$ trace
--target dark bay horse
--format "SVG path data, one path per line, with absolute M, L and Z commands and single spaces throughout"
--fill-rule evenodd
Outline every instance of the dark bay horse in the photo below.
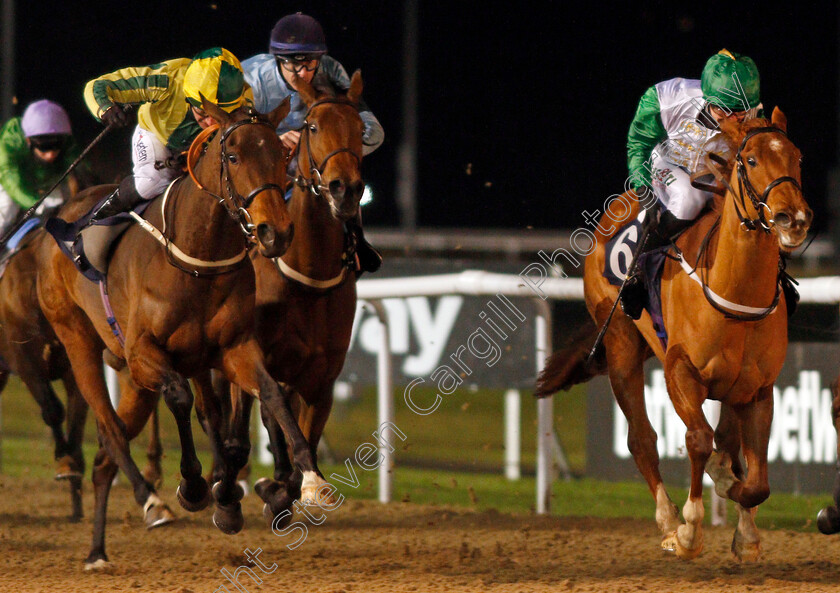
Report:
M 737 559 L 754 562 L 760 555 L 760 538 L 754 522 L 756 507 L 768 497 L 767 452 L 773 409 L 773 386 L 784 361 L 787 344 L 786 305 L 780 282 L 780 252 L 787 252 L 803 244 L 813 216 L 800 190 L 800 152 L 786 136 L 786 119 L 777 107 L 770 120 L 720 124 L 737 154 L 724 199 L 679 238 L 677 245 L 685 257 L 687 271 L 675 260 L 667 260 L 662 277 L 662 310 L 668 337 L 667 350 L 663 350 L 647 312 L 637 323 L 617 313 L 605 335 L 602 361 L 586 369 L 584 359 L 595 332 L 551 357 L 538 379 L 537 395 L 546 395 L 606 370 L 616 398 L 629 423 L 628 446 L 656 502 L 656 521 L 664 536 L 662 546 L 683 558 L 695 558 L 703 549 L 702 483 L 704 468 L 714 480 L 717 493 L 735 501 L 739 519 L 731 548 Z M 683 510 L 684 525 L 663 484 L 658 465 L 657 440 L 645 410 L 643 362 L 653 353 L 663 363 L 668 391 L 676 411 L 686 426 L 686 447 L 691 464 L 690 493 Z M 606 242 L 614 233 L 600 233 L 596 249 L 586 258 L 584 277 L 585 303 L 596 325 L 602 325 L 618 293 L 603 276 Z M 721 401 L 721 414 L 717 428 L 713 432 L 700 407 L 706 399 Z M 634 204 L 634 217 L 641 207 L 630 192 L 624 196 Z M 605 218 L 602 229 L 613 227 Z
M 291 386 L 298 393 L 292 402 L 299 424 L 314 456 L 331 410 L 334 384 L 343 367 L 350 340 L 356 305 L 355 262 L 353 246 L 343 223 L 356 217 L 364 188 L 361 173 L 363 123 L 357 112 L 363 86 L 361 72 L 355 71 L 346 97 L 319 94 L 309 85 L 300 80 L 299 92 L 308 109 L 297 150 L 297 176 L 288 206 L 296 231 L 295 239 L 287 252 L 273 261 L 252 256 L 257 280 L 257 323 L 259 340 L 266 354 L 266 365 L 273 378 Z M 302 472 L 291 465 L 286 441 L 275 421 L 262 409 L 262 416 L 268 429 L 275 463 L 274 480 L 261 479 L 254 488 L 266 503 L 265 514 L 269 520 L 286 510 L 301 493 Z
M 95 414 L 102 447 L 96 457 L 93 477 L 96 499 L 93 544 L 85 566 L 93 569 L 107 564 L 104 541 L 107 495 L 118 466 L 131 481 L 136 502 L 144 508 L 147 527 L 171 519 L 151 484 L 145 482 L 129 453 L 127 441 L 143 427 L 159 392 L 176 419 L 182 450 L 179 501 L 190 512 L 206 507 L 211 496 L 194 449 L 190 418 L 194 398 L 186 380 L 215 367 L 245 392 L 261 399 L 294 445 L 296 465 L 315 476 L 315 461 L 289 409 L 285 387 L 272 380 L 264 365 L 264 357 L 254 334 L 254 273 L 246 254 L 251 243 L 258 243 L 260 252 L 267 257 L 281 256 L 291 241 L 293 229 L 283 198 L 285 152 L 274 130 L 288 111 L 287 101 L 265 118 L 247 107 L 228 114 L 206 100 L 203 107 L 220 124 L 216 135 L 207 142 L 191 178 L 176 180 L 167 193 L 150 204 L 143 225 L 130 227 L 117 246 L 109 265 L 108 286 L 115 317 L 124 335 L 124 346 L 108 325 L 98 287 L 81 276 L 56 245 L 45 244 L 45 263 L 38 275 L 38 292 L 43 311 L 66 349 L 81 392 Z M 239 532 L 243 524 L 236 474 L 247 460 L 250 445 L 247 432 L 229 434 L 223 445 L 225 476 L 211 491 L 217 503 L 213 521 L 225 533 Z M 101 369 L 103 347 L 126 362 L 138 392 L 121 400 L 116 413 L 108 398 Z M 90 189 L 86 201 L 61 213 L 64 218 L 78 217 L 112 188 Z

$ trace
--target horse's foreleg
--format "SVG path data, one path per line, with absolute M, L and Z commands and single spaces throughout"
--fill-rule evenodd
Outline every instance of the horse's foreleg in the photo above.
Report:
M 264 516 L 270 526 L 281 529 L 291 522 L 291 514 L 285 513 L 300 496 L 301 479 L 300 474 L 294 471 L 285 439 L 279 425 L 271 414 L 267 406 L 260 404 L 260 411 L 261 418 L 269 437 L 269 445 L 274 461 L 274 470 L 273 479 L 265 478 L 259 479 L 255 485 L 255 491 L 265 503 L 263 510 Z M 284 513 L 284 519 L 275 525 L 275 518 Z
M 265 368 L 263 355 L 254 341 L 248 341 L 226 351 L 223 358 L 225 372 L 230 380 L 238 385 L 246 392 L 258 395 L 262 405 L 265 405 L 280 427 L 290 450 L 294 465 L 303 475 L 301 499 L 304 504 L 317 504 L 320 490 L 327 484 L 318 474 L 314 453 L 304 437 L 290 408 L 290 398 L 295 396 L 290 388 L 273 380 Z
M 736 480 L 728 492 L 729 497 L 736 502 L 739 518 L 732 544 L 732 551 L 738 560 L 749 562 L 757 562 L 761 555 L 760 538 L 754 519 L 757 506 L 768 498 L 770 492 L 767 465 L 767 453 L 773 414 L 773 395 L 772 384 L 759 390 L 756 401 L 734 410 L 740 422 L 740 433 L 747 470 L 746 480 Z
M 195 395 L 195 403 L 196 415 L 208 437 L 212 458 L 212 467 L 206 479 L 209 483 L 213 484 L 223 479 L 224 463 L 222 448 L 224 438 L 223 429 L 228 423 L 229 414 L 225 414 L 222 404 L 229 399 L 228 393 L 229 389 L 226 382 L 216 386 L 212 380 L 209 372 L 201 372 L 192 379 Z
M 686 446 L 691 464 L 691 476 L 688 500 L 683 508 L 683 515 L 686 523 L 678 527 L 673 539 L 676 553 L 680 558 L 696 558 L 703 550 L 703 527 L 704 509 L 702 496 L 704 469 L 713 449 L 713 432 L 704 415 L 701 407 L 707 396 L 707 390 L 700 381 L 696 371 L 678 347 L 671 347 L 668 352 L 665 362 L 665 373 L 668 392 L 677 413 L 687 427 L 686 438 Z
M 825 507 L 819 511 L 817 519 L 817 524 L 821 533 L 829 535 L 840 532 L 840 436 L 838 436 L 837 443 L 837 460 L 835 466 L 834 494 L 833 492 L 834 505 Z M 840 376 L 831 385 L 833 396 L 832 413 L 833 423 L 837 434 L 840 435 Z
M 159 392 L 176 421 L 181 447 L 180 471 L 182 478 L 177 491 L 178 502 L 188 511 L 193 512 L 206 508 L 209 503 L 209 488 L 201 473 L 201 465 L 196 454 L 191 424 L 191 417 L 193 405 L 193 395 L 187 380 L 174 370 L 167 356 L 154 342 L 147 333 L 136 338 L 127 352 L 126 360 L 133 380 L 140 389 Z
M 70 477 L 69 482 L 72 510 L 71 521 L 79 521 L 83 517 L 82 496 L 82 480 L 85 469 L 85 464 L 82 446 L 84 431 L 88 410 L 88 406 L 78 388 L 72 370 L 69 365 L 62 378 L 67 397 L 66 409 L 67 435 L 67 443 L 69 455 L 72 460 L 72 469 L 78 472 L 78 476 Z

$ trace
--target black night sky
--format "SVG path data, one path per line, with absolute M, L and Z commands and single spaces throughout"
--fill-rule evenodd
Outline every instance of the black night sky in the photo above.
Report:
M 829 215 L 828 171 L 838 163 L 838 7 L 833 3 L 804 4 L 775 11 L 764 3 L 760 13 L 741 3 L 621 3 L 586 4 L 543 0 L 527 4 L 508 2 L 420 2 L 419 69 L 418 224 L 422 226 L 569 229 L 582 225 L 581 210 L 599 208 L 607 196 L 620 191 L 626 174 L 624 142 L 638 99 L 647 87 L 674 76 L 698 78 L 705 60 L 722 47 L 752 56 L 761 70 L 764 108 L 780 105 L 788 116 L 790 136 L 805 154 L 804 188 L 820 227 L 826 228 Z M 348 70 L 363 69 L 366 101 L 385 127 L 386 144 L 365 160 L 363 172 L 377 192 L 377 201 L 364 212 L 367 224 L 392 226 L 400 223 L 395 198 L 395 162 L 401 134 L 402 1 L 394 0 L 284 2 L 272 1 L 68 2 L 17 1 L 17 95 L 20 106 L 46 96 L 66 105 L 82 143 L 89 142 L 100 129 L 83 105 L 82 88 L 88 79 L 117 68 L 189 55 L 214 45 L 224 45 L 242 59 L 265 50 L 272 25 L 284 14 L 301 10 L 318 18 L 324 26 L 330 51 Z M 109 150 L 127 162 L 129 132 L 110 140 Z

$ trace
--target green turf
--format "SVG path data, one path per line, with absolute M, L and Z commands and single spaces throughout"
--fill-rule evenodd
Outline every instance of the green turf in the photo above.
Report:
M 477 392 L 453 393 L 432 416 L 418 416 L 407 410 L 397 391 L 396 423 L 406 436 L 405 442 L 399 444 L 395 455 L 394 500 L 415 503 L 452 505 L 514 513 L 532 513 L 535 502 L 535 485 L 533 476 L 535 404 L 527 392 L 522 394 L 522 457 L 524 478 L 510 482 L 503 477 L 503 391 L 484 390 Z M 2 474 L 50 479 L 53 475 L 52 440 L 33 399 L 14 377 L 2 396 Z M 641 478 L 633 482 L 612 483 L 579 477 L 569 482 L 555 480 L 552 487 L 552 514 L 572 516 L 629 517 L 653 520 L 654 504 Z M 321 463 L 322 472 L 329 478 L 332 473 L 347 474 L 343 461 L 352 457 L 357 445 L 372 441 L 371 433 L 377 428 L 375 392 L 372 388 L 350 402 L 336 402 L 326 434 L 333 460 Z M 759 527 L 814 531 L 812 521 L 819 509 L 831 500 L 830 495 L 803 496 L 775 493 L 760 508 L 757 520 Z M 585 466 L 585 398 L 582 390 L 554 398 L 559 438 L 566 452 L 574 474 L 581 477 Z M 172 493 L 179 478 L 179 448 L 174 422 L 165 406 L 161 406 L 161 429 L 164 446 L 164 492 Z M 355 489 L 331 479 L 346 497 L 369 499 L 377 498 L 377 471 L 366 472 L 353 463 L 360 483 Z M 85 450 L 88 465 L 93 458 L 96 443 L 94 422 L 89 417 Z M 209 466 L 210 458 L 206 437 L 196 430 L 196 441 L 199 457 L 206 470 Z M 141 467 L 145 464 L 146 435 L 141 435 L 132 445 L 133 456 Z M 681 507 L 686 497 L 685 489 L 670 488 L 672 498 Z M 270 474 L 271 468 L 253 463 L 253 479 Z M 730 503 L 730 524 L 734 524 L 734 511 Z M 419 389 L 412 394 L 423 395 Z

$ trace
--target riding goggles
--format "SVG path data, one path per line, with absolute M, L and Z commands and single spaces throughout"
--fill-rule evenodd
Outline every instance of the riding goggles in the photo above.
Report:
M 299 74 L 303 71 L 311 72 L 316 70 L 318 68 L 320 60 L 319 58 L 306 55 L 297 55 L 293 56 L 276 56 L 276 58 L 278 65 L 290 72 L 293 72 Z
M 41 151 L 46 152 L 63 149 L 66 142 L 66 137 L 61 135 L 43 135 L 39 136 L 33 136 L 29 138 L 31 147 Z

